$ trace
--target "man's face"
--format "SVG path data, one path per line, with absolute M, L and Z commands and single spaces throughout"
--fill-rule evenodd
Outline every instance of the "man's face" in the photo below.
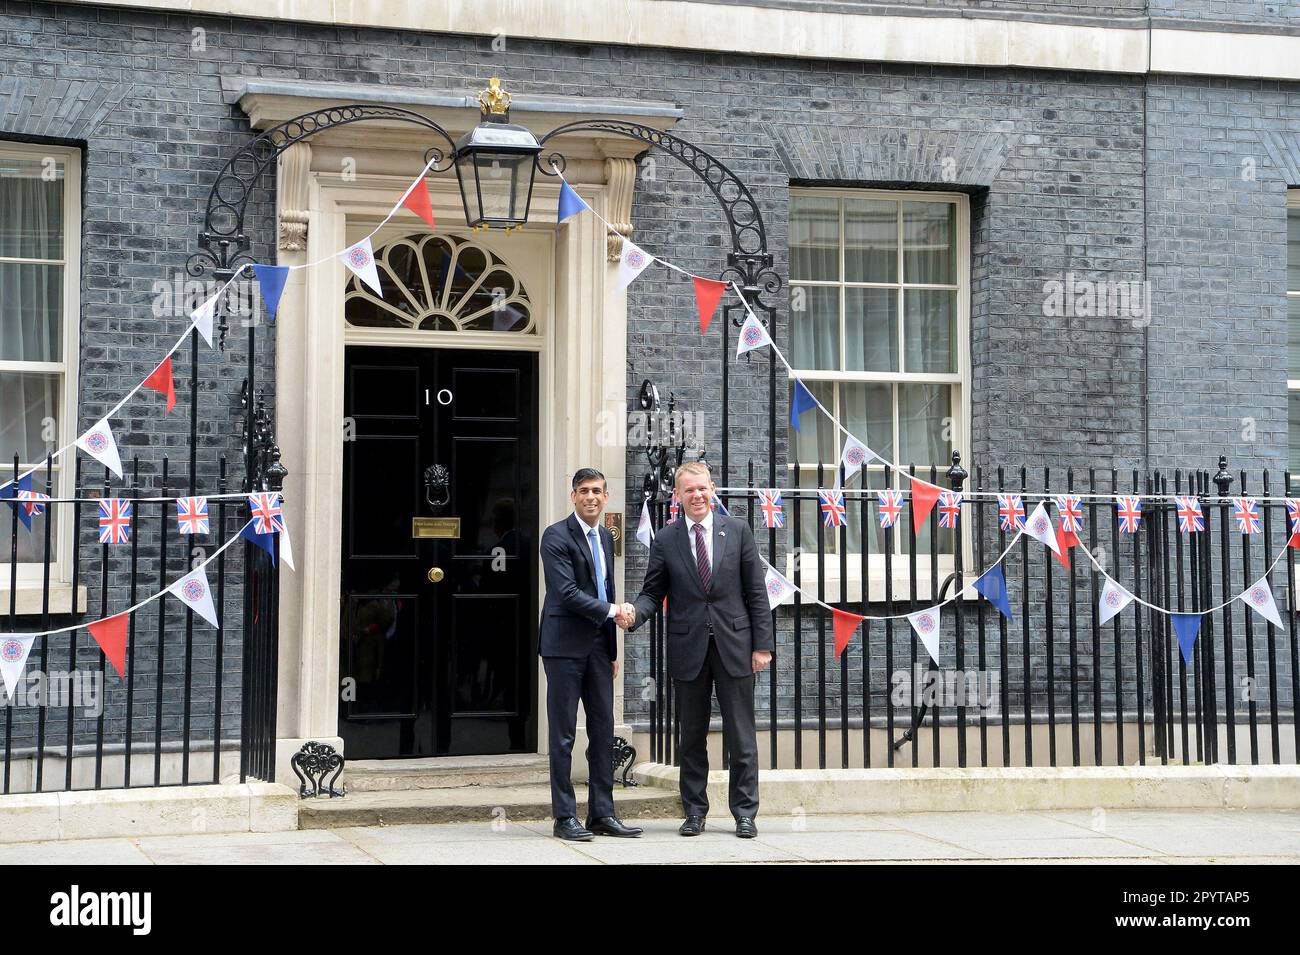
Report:
M 589 524 L 595 524 L 607 503 L 608 497 L 605 482 L 599 479 L 592 479 L 583 482 L 575 489 L 571 490 L 571 500 L 579 516 Z
M 715 490 L 715 484 L 703 474 L 691 472 L 679 472 L 676 482 L 676 490 L 678 498 L 689 517 L 694 521 L 700 521 L 707 515 Z

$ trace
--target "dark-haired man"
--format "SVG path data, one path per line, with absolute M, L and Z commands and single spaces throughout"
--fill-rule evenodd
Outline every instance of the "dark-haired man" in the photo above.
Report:
M 549 761 L 555 836 L 572 841 L 590 841 L 596 834 L 624 837 L 640 836 L 642 829 L 624 825 L 615 815 L 613 800 L 613 681 L 618 671 L 615 625 L 629 627 L 631 619 L 615 601 L 612 533 L 601 525 L 600 516 L 609 498 L 604 474 L 593 468 L 582 468 L 573 475 L 571 497 L 575 512 L 544 530 L 539 548 L 547 588 L 540 625 L 539 649 L 547 677 L 547 710 L 549 726 Z M 579 699 L 587 718 L 588 813 L 585 827 L 579 823 L 571 777 L 571 764 Z

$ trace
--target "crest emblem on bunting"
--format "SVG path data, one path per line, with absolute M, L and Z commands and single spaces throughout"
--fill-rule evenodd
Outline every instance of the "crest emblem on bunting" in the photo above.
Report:
M 188 601 L 194 602 L 200 600 L 204 595 L 206 590 L 202 581 L 195 579 L 191 579 L 184 584 L 182 591 L 184 598 Z
M 1141 521 L 1141 502 L 1138 496 L 1119 496 L 1116 505 L 1120 529 L 1122 533 L 1132 534 L 1137 532 Z
M 742 340 L 745 345 L 754 348 L 758 347 L 764 343 L 765 337 L 762 330 L 751 325 L 745 328 L 742 332 Z
M 1037 535 L 1051 534 L 1051 529 L 1050 521 L 1044 514 L 1040 513 L 1035 518 L 1033 528 Z
M 12 638 L 8 638 L 0 642 L 0 659 L 7 663 L 16 663 L 23 659 L 25 647 L 21 641 Z
M 916 625 L 918 630 L 925 634 L 933 632 L 935 628 L 935 622 L 932 616 L 928 615 L 918 615 L 916 619 Z
M 1003 531 L 1023 530 L 1025 525 L 1025 510 L 1021 495 L 1015 494 L 997 494 L 998 503 L 999 527 Z
M 109 441 L 106 435 L 100 430 L 94 430 L 87 434 L 85 438 L 85 445 L 88 450 L 96 454 L 104 452 L 109 446 Z
M 371 257 L 369 252 L 362 246 L 357 246 L 350 250 L 348 257 L 350 264 L 359 269 L 364 268 L 371 263 Z
M 1105 595 L 1105 599 L 1108 605 L 1120 609 L 1124 603 L 1124 594 L 1117 590 L 1107 590 Z
M 846 523 L 846 511 L 843 492 L 839 493 L 824 491 L 819 491 L 820 506 L 823 517 L 825 527 L 840 527 Z
M 1259 606 L 1263 606 L 1267 604 L 1268 600 L 1268 593 L 1264 587 L 1256 586 L 1251 589 L 1249 593 L 1249 598 L 1252 603 Z

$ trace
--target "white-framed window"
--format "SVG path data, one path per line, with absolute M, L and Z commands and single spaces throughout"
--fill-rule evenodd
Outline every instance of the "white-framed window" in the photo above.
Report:
M 1288 469 L 1293 477 L 1293 492 L 1297 480 L 1300 476 L 1300 189 L 1289 190 L 1287 197 L 1287 266 L 1286 277 L 1289 340 L 1288 345 L 1289 448 Z
M 0 409 L 0 480 L 13 479 L 13 454 L 19 454 L 21 472 L 44 463 L 47 455 L 76 437 L 80 267 L 81 151 L 71 148 L 0 141 Z M 21 584 L 39 586 L 42 576 L 47 516 L 66 509 L 54 506 L 33 520 L 31 533 L 18 525 L 18 578 Z M 51 582 L 70 580 L 72 523 L 56 513 L 51 528 Z M 0 506 L 0 590 L 6 593 L 4 612 L 8 610 L 7 594 L 11 572 L 11 508 Z M 53 462 L 54 496 L 72 497 L 74 459 L 69 452 Z M 43 466 L 32 476 L 33 490 L 44 491 L 46 472 Z M 67 612 L 67 594 L 51 601 L 51 611 Z M 28 596 L 20 592 L 19 604 L 31 607 Z
M 966 452 L 969 393 L 969 199 L 963 194 L 929 192 L 792 188 L 789 219 L 790 299 L 789 359 L 795 374 L 844 425 L 880 455 L 928 476 L 931 464 L 938 468 L 941 487 L 954 449 Z M 831 486 L 841 450 L 839 438 L 825 416 L 815 410 L 802 415 L 799 430 L 790 429 L 789 477 L 792 487 L 797 463 L 802 487 L 816 487 L 816 466 L 825 465 L 825 486 Z M 801 534 L 803 549 L 815 551 L 818 512 L 805 504 Z M 872 504 L 868 524 L 868 553 L 879 556 L 885 541 Z M 851 518 L 846 541 L 850 554 L 861 554 L 860 522 Z M 868 487 L 885 487 L 883 466 L 865 468 Z M 896 554 L 906 555 L 910 528 L 894 534 Z M 929 528 L 917 540 L 918 555 L 929 555 Z M 826 552 L 838 553 L 838 534 L 826 534 Z M 951 532 L 941 532 L 940 551 L 951 552 Z M 894 486 L 906 488 L 906 479 L 896 479 Z

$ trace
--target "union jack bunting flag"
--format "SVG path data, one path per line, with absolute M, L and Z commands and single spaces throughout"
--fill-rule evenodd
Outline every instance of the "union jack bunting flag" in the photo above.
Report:
M 1200 532 L 1204 530 L 1204 520 L 1199 501 L 1195 497 L 1183 496 L 1175 496 L 1174 500 L 1177 508 L 1177 515 L 1180 532 L 1189 533 Z
M 1292 534 L 1300 533 L 1300 499 L 1286 499 L 1286 503 L 1288 511 L 1290 530 Z
M 763 520 L 764 526 L 769 529 L 784 527 L 783 504 L 780 489 L 756 489 L 758 504 Z
M 1082 530 L 1082 508 L 1080 496 L 1075 495 L 1059 495 L 1055 498 L 1060 520 L 1060 526 L 1063 533 L 1077 533 Z
M 1023 530 L 1025 525 L 1025 510 L 1021 494 L 997 494 L 998 503 L 999 525 L 1001 530 Z
M 207 535 L 210 531 L 209 515 L 206 497 L 182 497 L 177 500 L 177 512 L 179 531 L 180 535 L 191 535 L 198 534 Z
M 283 531 L 284 526 L 279 493 L 273 492 L 257 492 L 249 495 L 249 504 L 252 514 L 254 525 L 253 529 L 254 533 L 261 535 Z
M 1140 498 L 1136 496 L 1120 496 L 1117 501 L 1117 510 L 1121 532 L 1130 534 L 1137 533 L 1142 516 Z
M 129 500 L 113 498 L 99 500 L 99 543 L 104 544 L 117 544 L 129 542 L 132 511 L 132 505 Z
M 961 492 L 951 491 L 943 491 L 940 496 L 939 503 L 939 519 L 940 527 L 951 529 L 956 528 L 960 513 L 962 497 Z
M 836 527 L 843 526 L 846 522 L 846 511 L 843 492 L 819 491 L 820 506 L 824 521 L 824 527 Z
M 668 517 L 667 524 L 671 524 L 677 520 L 680 512 L 680 503 L 674 491 L 671 496 L 668 512 Z
M 900 517 L 904 507 L 903 493 L 899 490 L 880 490 L 878 494 L 878 505 L 880 525 L 882 529 L 887 529 L 895 526 Z
M 21 503 L 22 510 L 29 517 L 42 515 L 45 507 L 44 502 L 50 500 L 49 494 L 27 490 L 18 490 L 16 496 Z
M 1240 532 L 1244 535 L 1259 533 L 1261 529 L 1260 519 L 1256 500 L 1250 497 L 1232 498 L 1234 509 L 1234 517 L 1237 522 Z

